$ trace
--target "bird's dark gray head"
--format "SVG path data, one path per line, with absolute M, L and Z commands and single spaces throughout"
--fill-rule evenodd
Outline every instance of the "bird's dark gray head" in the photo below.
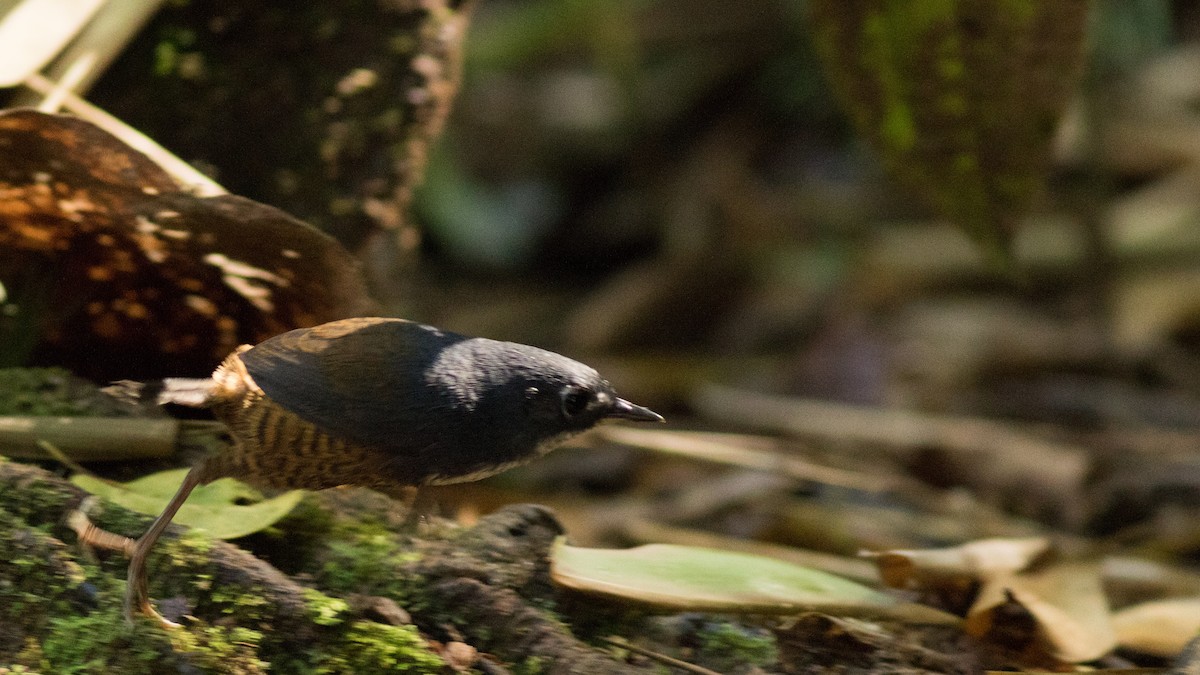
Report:
M 512 451 L 534 455 L 544 453 L 562 441 L 607 420 L 662 421 L 662 416 L 619 397 L 610 383 L 591 367 L 556 353 L 525 345 L 479 338 L 469 338 L 443 348 L 426 372 L 427 382 L 450 394 L 460 406 L 471 411 L 470 419 L 494 429 L 493 439 L 500 440 L 509 432 Z

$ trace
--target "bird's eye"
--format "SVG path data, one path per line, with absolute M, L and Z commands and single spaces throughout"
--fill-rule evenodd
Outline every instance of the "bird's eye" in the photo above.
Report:
M 587 407 L 591 399 L 590 393 L 585 389 L 577 387 L 568 387 L 563 391 L 562 398 L 562 412 L 568 418 L 573 417 L 583 412 Z

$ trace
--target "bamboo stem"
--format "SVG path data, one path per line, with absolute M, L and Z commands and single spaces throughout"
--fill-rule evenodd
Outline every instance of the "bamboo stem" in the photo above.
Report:
M 40 447 L 39 442 L 48 442 L 77 462 L 125 460 L 143 458 L 169 457 L 175 454 L 181 426 L 180 421 L 168 418 L 159 419 L 84 417 L 0 417 L 0 454 L 13 458 L 26 459 L 51 459 L 48 453 Z

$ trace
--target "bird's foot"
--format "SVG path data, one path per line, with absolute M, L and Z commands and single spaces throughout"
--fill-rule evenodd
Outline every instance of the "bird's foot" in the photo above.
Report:
M 147 595 L 143 593 L 131 593 L 127 591 L 124 608 L 124 615 L 127 623 L 133 624 L 139 616 L 147 618 L 155 622 L 163 629 L 170 630 L 180 628 L 181 624 L 172 621 L 162 616 L 152 605 Z
M 163 629 L 172 629 L 180 627 L 178 623 L 168 620 L 156 611 L 150 602 L 144 568 L 145 558 L 149 548 L 141 541 L 106 531 L 92 523 L 85 512 L 89 507 L 89 501 L 86 501 L 68 515 L 67 524 L 77 535 L 79 543 L 85 546 L 107 550 L 120 551 L 131 558 L 130 572 L 124 603 L 124 615 L 127 622 L 131 623 L 139 616 L 147 617 L 159 624 Z M 139 552 L 139 544 L 144 549 Z
M 154 542 L 143 537 L 136 542 L 132 548 L 130 564 L 127 575 L 127 583 L 124 601 L 124 615 L 127 623 L 132 624 L 137 616 L 144 616 L 156 622 L 164 629 L 172 629 L 179 628 L 180 624 L 170 621 L 157 612 L 150 601 L 145 563 L 148 553 Z

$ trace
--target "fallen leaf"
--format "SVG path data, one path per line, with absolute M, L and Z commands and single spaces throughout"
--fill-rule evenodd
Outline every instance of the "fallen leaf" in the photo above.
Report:
M 887 594 L 824 572 L 765 557 L 706 548 L 663 544 L 652 544 L 624 550 L 580 548 L 567 545 L 560 537 L 551 553 L 551 577 L 557 584 L 573 590 L 643 603 L 676 611 L 759 613 L 793 613 L 809 610 L 867 616 L 888 616 L 917 623 L 957 623 L 958 618 L 930 607 L 903 602 Z
M 1114 613 L 1112 620 L 1120 645 L 1139 652 L 1167 658 L 1172 658 L 1179 654 L 1187 643 L 1200 634 L 1200 598 L 1193 597 L 1148 602 L 1128 607 Z
M 1047 659 L 1060 663 L 1078 663 L 1096 659 L 1110 652 L 1116 645 L 1116 637 L 1101 580 L 1101 569 L 1097 564 L 1072 562 L 1054 565 L 1032 572 L 996 576 L 985 583 L 967 617 L 966 632 L 1021 654 L 1024 662 L 1041 663 Z
M 894 550 L 866 553 L 864 555 L 875 560 L 882 580 L 888 586 L 896 588 L 927 588 L 951 584 L 958 585 L 1021 571 L 1050 550 L 1050 541 L 1043 537 L 1024 538 L 994 538 L 975 541 L 949 548 L 914 550 Z
M 196 487 L 173 520 L 177 523 L 203 530 L 216 539 L 234 539 L 260 531 L 272 525 L 288 514 L 300 501 L 304 493 L 299 490 L 289 491 L 269 499 L 262 499 L 262 494 L 253 488 L 232 478 L 223 478 L 204 486 Z M 177 469 L 155 473 L 124 484 L 104 481 L 85 474 L 72 475 L 71 481 L 80 487 L 130 510 L 149 515 L 159 515 L 179 486 L 189 469 Z
M 205 375 L 240 344 L 253 344 L 291 329 L 367 313 L 373 307 L 356 261 L 337 241 L 274 207 L 232 195 L 201 198 L 181 189 L 163 169 L 113 136 L 82 119 L 27 110 L 0 112 L 0 279 L 18 316 L 0 319 L 0 339 L 11 340 L 21 333 L 4 322 L 36 327 L 34 356 L 97 380 Z

